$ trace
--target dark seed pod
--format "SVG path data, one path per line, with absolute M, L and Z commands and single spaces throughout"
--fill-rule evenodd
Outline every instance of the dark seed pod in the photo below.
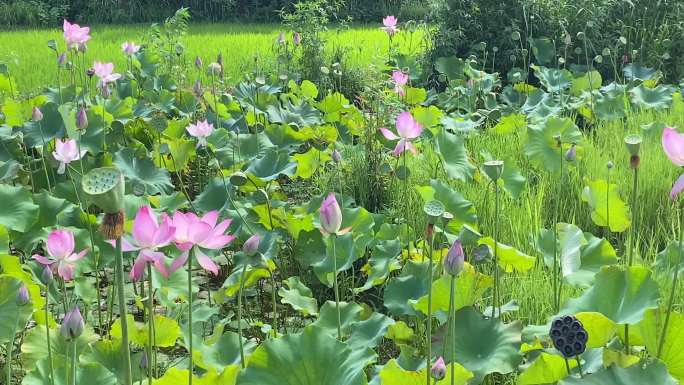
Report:
M 580 321 L 573 316 L 563 316 L 552 321 L 549 335 L 555 348 L 566 358 L 573 357 L 583 353 L 586 348 L 586 344 L 588 340 L 588 333 Z

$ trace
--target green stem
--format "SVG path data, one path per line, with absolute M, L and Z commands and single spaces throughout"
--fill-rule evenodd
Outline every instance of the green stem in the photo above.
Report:
M 48 358 L 48 362 L 50 377 L 50 384 L 54 385 L 54 370 L 51 345 L 49 320 L 50 316 L 49 311 L 49 289 L 46 284 L 46 294 L 45 315 L 46 337 Z
M 568 375 L 570 375 L 571 371 L 568 359 L 566 358 L 564 358 L 567 374 Z
M 188 340 L 189 344 L 188 349 L 189 356 L 188 371 L 188 384 L 192 385 L 193 381 L 194 362 L 193 361 L 193 310 L 192 308 L 193 304 L 192 275 L 192 263 L 194 256 L 194 247 L 189 250 L 189 254 L 187 264 L 187 274 L 188 296 L 188 326 L 189 336 Z
M 494 181 L 495 189 L 495 210 L 494 233 L 494 298 L 494 302 L 492 312 L 492 319 L 495 315 L 495 309 L 498 310 L 499 317 L 501 315 L 500 304 L 499 276 L 498 259 L 498 243 L 499 221 L 499 189 L 498 185 L 497 180 Z
M 244 350 L 242 338 L 242 292 L 244 288 L 244 280 L 245 280 L 247 264 L 244 264 L 242 270 L 240 280 L 240 285 L 238 295 L 238 321 L 238 338 L 240 354 L 241 366 L 244 370 L 245 366 Z
M 583 378 L 583 373 L 582 368 L 581 361 L 579 356 L 575 356 L 576 361 L 577 361 L 579 373 L 581 378 Z
M 124 282 L 123 256 L 122 249 L 122 242 L 121 237 L 116 239 L 116 252 L 115 257 L 116 261 L 117 287 L 117 292 L 119 308 L 119 313 L 121 321 L 122 344 L 121 349 L 121 354 L 124 361 L 124 382 L 123 380 L 124 385 L 132 385 L 132 376 L 129 339 L 127 317 L 127 310 L 125 297 Z
M 153 368 L 154 356 L 154 352 L 153 339 L 154 333 L 153 326 L 154 328 L 153 289 L 152 290 L 153 284 L 152 271 L 151 264 L 147 263 L 147 273 L 149 282 L 147 303 L 148 317 L 148 347 L 147 352 L 148 360 L 148 384 L 152 384 L 154 367 Z
M 431 236 L 428 271 L 428 310 L 426 328 L 427 326 L 426 341 L 426 384 L 430 385 L 431 371 L 430 372 L 431 362 L 431 344 L 432 322 L 432 291 L 433 269 L 433 256 L 435 233 L 433 229 Z
M 48 188 L 49 191 L 52 192 L 52 189 L 48 172 L 45 150 L 46 144 L 42 128 L 42 123 L 38 120 L 39 129 L 43 146 L 42 149 L 42 162 Z
M 73 347 L 73 354 L 71 358 L 71 366 L 72 370 L 71 383 L 72 385 L 76 385 L 77 381 L 76 382 L 77 366 L 78 359 L 77 354 L 77 341 L 75 338 L 72 343 Z
M 455 292 L 456 276 L 452 274 L 451 278 L 450 293 L 450 314 L 449 312 L 450 326 L 449 324 L 451 340 L 450 348 L 451 378 L 450 376 L 451 385 L 455 385 L 455 342 L 454 344 L 455 336 L 455 315 L 456 311 L 455 300 Z
M 636 211 L 636 207 L 637 203 L 636 201 L 638 185 L 638 170 L 635 166 L 633 174 L 633 187 L 631 197 L 632 221 L 632 226 L 628 244 L 628 267 L 631 267 L 633 263 L 633 258 L 635 243 L 635 239 L 637 235 Z M 629 325 L 625 323 L 624 327 L 625 343 L 625 352 L 628 356 L 630 354 Z
M 273 334 L 274 338 L 278 336 L 277 329 L 277 312 L 276 289 L 276 284 L 273 271 L 270 273 L 271 279 L 272 292 L 273 322 L 272 320 Z
M 7 354 L 6 365 L 7 369 L 6 382 L 7 385 L 11 385 L 12 373 L 12 355 L 14 347 L 14 341 L 17 327 L 18 319 L 18 312 L 15 316 L 15 320 L 11 335 L 6 347 Z
M 662 333 L 659 340 L 656 358 L 660 358 L 663 350 L 665 340 L 667 333 L 672 309 L 674 302 L 676 290 L 678 283 L 678 277 L 682 256 L 682 241 L 684 225 L 680 222 L 679 236 L 678 247 L 678 258 L 676 266 L 674 266 L 674 270 L 671 290 L 669 295 L 668 306 L 664 325 Z
M 342 340 L 341 327 L 341 315 L 339 305 L 339 291 L 337 275 L 337 269 L 336 246 L 336 234 L 331 234 L 332 249 L 333 269 L 334 269 L 333 273 L 334 279 L 334 292 L 336 305 L 337 321 L 337 330 L 338 340 Z

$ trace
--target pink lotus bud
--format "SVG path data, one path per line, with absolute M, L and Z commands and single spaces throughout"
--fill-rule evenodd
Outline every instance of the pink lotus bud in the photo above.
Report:
M 280 31 L 278 39 L 278 44 L 282 45 L 285 44 L 285 35 L 282 31 L 281 33 Z
M 16 304 L 19 306 L 23 306 L 29 303 L 30 301 L 30 295 L 27 288 L 25 284 L 22 284 L 18 291 L 16 295 Z
M 201 69 L 203 65 L 203 63 L 200 57 L 198 55 L 195 59 L 194 64 L 197 69 Z
M 243 252 L 248 256 L 252 256 L 256 254 L 258 250 L 260 243 L 261 238 L 260 235 L 255 233 L 254 235 L 253 235 L 244 243 L 243 248 Z
M 142 369 L 146 369 L 148 366 L 148 359 L 147 352 L 145 351 L 143 351 L 140 359 L 139 366 Z
M 446 366 L 442 357 L 439 357 L 434 364 L 431 369 L 431 377 L 437 381 L 444 379 L 447 370 Z
M 209 73 L 213 75 L 219 75 L 221 72 L 221 66 L 219 63 L 213 62 L 215 63 L 210 63 L 208 67 Z
M 342 157 L 338 150 L 336 149 L 332 152 L 331 156 L 334 162 L 339 163 L 342 161 Z
M 193 87 L 193 93 L 198 96 L 200 96 L 202 93 L 202 85 L 200 80 L 198 79 L 197 79 L 194 84 Z
M 66 64 L 67 60 L 67 56 L 65 52 L 64 52 L 59 55 L 57 60 L 57 64 L 59 67 L 63 67 Z
M 342 220 L 342 216 L 341 209 L 335 197 L 335 194 L 331 192 L 322 203 L 321 205 L 319 218 L 321 227 L 326 233 L 333 234 L 337 234 L 341 228 Z
M 32 112 L 32 119 L 34 122 L 38 122 L 42 120 L 43 119 L 43 115 L 40 109 L 36 106 L 34 106 Z
M 453 244 L 449 250 L 443 263 L 445 271 L 449 274 L 453 276 L 457 276 L 464 268 L 465 256 L 460 240 L 456 240 Z
M 301 44 L 301 34 L 299 32 L 295 32 L 293 36 L 293 41 L 295 46 L 296 45 L 297 46 Z
M 53 274 L 52 270 L 50 266 L 45 266 L 43 269 L 41 276 L 41 280 L 43 284 L 47 285 L 51 283 L 53 279 Z
M 64 317 L 60 331 L 60 333 L 65 339 L 69 340 L 77 338 L 82 334 L 84 327 L 84 321 L 79 309 L 77 305 L 69 312 Z
M 78 112 L 76 116 L 76 127 L 82 130 L 87 128 L 88 127 L 88 123 L 87 114 L 85 108 L 81 107 Z

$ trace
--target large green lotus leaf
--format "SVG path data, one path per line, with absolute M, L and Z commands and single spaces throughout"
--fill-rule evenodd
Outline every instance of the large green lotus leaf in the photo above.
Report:
M 353 349 L 365 349 L 377 346 L 386 332 L 389 326 L 395 321 L 383 314 L 374 312 L 355 303 L 340 302 L 340 311 L 341 329 L 343 336 L 350 336 L 346 341 L 347 345 Z M 337 314 L 335 301 L 328 301 L 321 307 L 319 319 L 312 324 L 321 329 L 333 337 L 337 337 Z
M 548 92 L 555 93 L 561 92 L 570 87 L 573 79 L 572 74 L 569 70 L 534 66 L 535 74 L 539 79 L 542 85 Z
M 101 340 L 91 344 L 89 349 L 85 351 L 81 361 L 88 362 L 94 362 L 101 365 L 116 376 L 120 383 L 124 383 L 124 379 L 126 374 L 125 364 L 122 358 L 121 349 L 121 344 L 120 340 Z M 140 362 L 143 353 L 141 352 L 131 354 L 131 363 L 132 375 L 134 379 L 141 378 L 145 375 L 139 365 L 135 364 Z M 65 360 L 66 356 L 60 359 Z
M 492 128 L 495 133 L 501 135 L 506 135 L 524 131 L 527 127 L 526 115 L 521 113 L 513 113 L 502 117 L 498 123 Z
M 670 314 L 670 319 L 666 336 L 664 340 L 660 360 L 665 363 L 670 373 L 680 381 L 684 381 L 684 350 L 681 349 L 684 344 L 684 315 L 680 313 L 674 312 Z M 663 331 L 666 313 L 656 310 L 650 310 L 646 312 L 644 319 L 634 328 L 638 337 L 635 342 L 644 344 L 651 355 L 654 356 L 657 354 L 659 341 Z M 633 341 L 632 336 L 630 332 L 630 341 Z
M 18 306 L 16 302 L 16 295 L 23 282 L 17 278 L 4 274 L 0 276 L 0 343 L 4 344 L 11 339 L 15 339 L 15 334 L 24 330 L 27 322 L 33 311 L 33 307 L 30 303 L 23 306 Z
M 193 203 L 193 207 L 203 212 L 206 212 L 214 210 L 221 211 L 230 205 L 229 196 L 229 189 L 231 192 L 233 187 L 228 179 L 225 180 L 225 185 L 223 179 L 219 177 L 209 180 L 205 186 L 203 191 L 196 197 Z
M 591 215 L 592 221 L 598 226 L 609 226 L 612 232 L 623 232 L 631 225 L 631 218 L 628 206 L 620 197 L 617 189 L 617 185 L 611 183 L 609 188 L 606 180 L 600 180 L 588 181 L 582 193 L 582 200 L 588 203 L 592 210 Z
M 530 38 L 529 41 L 533 53 L 536 59 L 538 64 L 543 65 L 550 65 L 555 63 L 556 57 L 556 48 L 554 40 L 545 37 L 540 38 Z
M 291 125 L 301 128 L 322 124 L 321 113 L 305 101 L 297 105 L 293 105 L 289 100 L 284 103 L 282 104 L 272 104 L 267 107 L 266 111 L 270 122 Z
M 576 377 L 568 377 L 560 381 L 558 385 L 643 385 L 647 384 L 670 385 L 677 385 L 677 381 L 670 376 L 667 371 L 665 365 L 657 361 L 645 361 L 643 364 L 633 365 L 626 368 L 621 368 L 616 365 L 612 365 L 593 374 L 587 375 L 582 378 Z
M 477 217 L 474 205 L 451 187 L 447 184 L 438 180 L 432 179 L 429 186 L 417 186 L 415 187 L 424 202 L 428 202 L 432 200 L 437 200 L 444 204 L 445 210 L 454 216 L 447 225 L 447 230 L 455 235 L 459 233 L 463 225 L 467 225 L 477 230 Z
M 21 281 L 27 288 L 31 299 L 31 303 L 34 311 L 33 319 L 40 324 L 44 324 L 44 316 L 42 310 L 44 309 L 45 301 L 44 297 L 41 296 L 41 289 L 39 285 L 35 283 L 33 275 L 29 273 L 27 268 L 23 265 L 18 257 L 14 255 L 0 254 L 0 271 L 3 276 L 7 276 L 15 278 Z
M 623 69 L 623 73 L 628 80 L 639 80 L 644 81 L 657 79 L 660 76 L 658 71 L 652 68 L 646 67 L 638 63 L 628 63 Z
M 189 161 L 196 153 L 196 146 L 194 141 L 182 138 L 163 138 L 161 145 L 155 143 L 155 150 L 153 155 L 153 159 L 157 167 L 161 168 L 165 168 L 170 172 L 178 172 L 185 169 Z
M 580 251 L 580 267 L 569 274 L 564 276 L 564 279 L 569 285 L 577 287 L 588 287 L 592 285 L 596 274 L 603 266 L 616 264 L 618 260 L 615 250 L 611 244 L 605 239 L 596 237 L 588 232 L 583 233 L 583 237 L 580 239 L 575 231 L 575 238 L 581 242 Z M 542 229 L 537 240 L 537 247 L 543 256 L 546 267 L 552 267 L 553 263 L 553 251 L 554 233 L 550 230 L 546 229 Z M 560 245 L 564 238 L 566 242 L 574 238 L 568 236 L 574 232 L 570 231 L 570 233 L 566 233 L 566 237 L 559 237 L 558 253 L 563 253 L 563 250 L 575 250 L 571 243 L 564 246 Z M 559 228 L 563 227 L 567 230 L 574 230 L 577 226 L 559 223 Z
M 443 165 L 446 172 L 449 177 L 457 180 L 466 181 L 472 178 L 475 168 L 470 162 L 463 137 L 462 136 L 449 133 L 445 130 L 441 130 L 435 137 L 436 150 L 440 155 L 443 161 Z
M 181 335 L 180 327 L 175 320 L 159 315 L 155 315 L 154 319 L 155 335 L 153 342 L 154 346 L 163 348 L 174 346 L 176 342 Z M 128 321 L 130 341 L 142 347 L 147 345 L 148 341 L 148 328 L 147 324 L 139 323 L 135 322 L 132 315 L 129 315 Z M 116 339 L 121 340 L 121 320 L 117 319 L 113 324 L 111 328 L 111 336 Z
M 301 154 L 299 153 L 292 156 L 293 160 L 297 163 L 297 171 L 295 176 L 304 179 L 309 179 L 328 161 L 332 159 L 328 152 L 320 151 L 313 147 L 306 152 Z
M 511 246 L 506 245 L 497 242 L 497 254 L 499 267 L 508 273 L 514 272 L 526 272 L 533 268 L 536 261 L 535 257 L 528 255 Z M 487 245 L 490 250 L 490 254 L 494 256 L 494 247 L 495 243 L 493 238 L 489 237 L 483 237 L 478 241 L 478 245 Z
M 28 368 L 34 368 L 38 362 L 48 357 L 48 353 L 46 341 L 46 330 L 44 325 L 37 325 L 27 332 L 21 345 L 22 359 Z M 73 343 L 65 340 L 60 334 L 58 326 L 50 328 L 50 334 L 51 348 L 54 360 L 66 360 L 67 354 L 73 355 Z M 91 348 L 91 344 L 97 341 L 98 337 L 90 326 L 86 324 L 83 334 L 76 339 L 77 345 L 77 352 L 79 355 L 89 352 Z
M 455 309 L 457 310 L 466 306 L 472 306 L 481 298 L 488 288 L 492 286 L 493 280 L 490 276 L 477 272 L 472 265 L 466 263 L 464 269 L 456 279 L 455 294 Z M 432 285 L 432 310 L 448 312 L 450 295 L 451 280 L 451 276 L 447 274 L 434 281 Z M 422 312 L 423 314 L 427 314 L 428 300 L 426 294 L 417 301 L 411 301 L 414 305 L 415 309 Z
M 684 246 L 681 250 L 679 246 L 679 241 L 671 241 L 657 256 L 653 266 L 657 270 L 662 273 L 671 272 L 673 268 L 677 267 L 679 271 L 679 274 L 684 274 L 684 264 L 682 261 L 682 257 L 684 254 Z
M 455 56 L 451 56 L 447 57 L 441 57 L 436 60 L 435 65 L 435 69 L 439 72 L 447 76 L 451 80 L 459 79 L 463 78 L 465 74 L 466 64 L 464 60 Z
M 411 113 L 416 120 L 425 128 L 432 130 L 435 126 L 439 125 L 443 116 L 444 116 L 444 112 L 436 106 L 432 105 L 428 107 L 417 106 L 412 109 Z
M 240 364 L 239 335 L 233 332 L 226 332 L 215 342 L 211 344 L 204 342 L 200 345 L 195 347 L 195 354 L 193 360 L 196 365 L 207 370 L 213 370 L 220 372 L 227 366 Z M 256 348 L 256 343 L 243 338 L 243 348 L 247 356 Z
M 456 361 L 475 374 L 476 378 L 481 380 L 486 375 L 492 373 L 506 374 L 515 371 L 522 360 L 522 356 L 520 352 L 521 342 L 522 322 L 516 321 L 505 325 L 499 318 L 486 318 L 472 307 L 464 307 L 456 312 L 455 319 L 455 337 L 451 340 L 455 345 Z M 446 328 L 442 328 L 439 334 L 433 338 L 433 352 L 443 351 Z M 445 360 L 450 361 L 451 345 L 447 342 Z
M 93 362 L 89 362 L 78 364 L 75 383 L 80 384 L 117 385 L 117 377 L 99 363 Z M 51 374 L 49 368 L 49 363 L 47 359 L 43 359 L 38 362 L 33 370 L 29 372 L 23 380 L 21 385 L 51 385 Z M 67 368 L 67 359 L 53 359 L 53 364 L 54 376 L 52 379 L 55 385 L 68 385 L 66 375 L 70 370 L 70 364 Z
M 193 375 L 193 385 L 236 385 L 237 377 L 240 369 L 240 365 L 231 365 L 226 367 L 220 374 L 214 370 L 209 370 L 200 377 Z M 189 385 L 189 374 L 188 370 L 182 370 L 175 367 L 171 367 L 166 371 L 162 377 L 153 381 L 153 385 Z
M 590 92 L 596 90 L 600 88 L 602 84 L 602 78 L 601 73 L 595 70 L 592 70 L 582 75 L 577 77 L 572 80 L 572 85 L 570 89 L 570 93 L 575 96 L 580 96 L 584 92 Z
M 628 103 L 625 94 L 616 95 L 602 94 L 594 100 L 593 112 L 598 119 L 609 121 L 620 119 L 626 116 L 626 104 Z
M 653 280 L 651 271 L 644 267 L 636 266 L 625 268 L 618 266 L 606 266 L 596 275 L 594 285 L 583 293 L 581 297 L 568 300 L 561 311 L 560 314 L 572 314 L 580 312 L 599 312 L 618 324 L 635 324 L 643 318 L 646 310 L 656 308 L 660 296 L 657 283 Z
M 557 146 L 555 136 L 560 134 L 562 142 L 567 144 L 574 143 L 580 143 L 582 140 L 582 134 L 572 120 L 567 118 L 552 117 L 539 123 L 530 124 L 527 131 L 528 135 L 524 150 L 525 154 L 530 160 L 552 172 L 559 172 L 561 168 L 561 151 L 565 152 L 565 148 L 562 149 Z
M 262 279 L 270 277 L 270 273 L 269 270 L 261 266 L 256 267 L 249 264 L 246 268 L 244 278 L 244 287 L 246 288 L 254 286 Z M 225 281 L 222 287 L 225 291 L 225 295 L 228 297 L 232 297 L 238 293 L 240 286 L 240 282 L 242 278 L 242 268 L 234 269 L 234 270 L 231 274 Z M 273 264 L 272 260 L 269 264 Z
M 24 123 L 23 132 L 23 139 L 26 146 L 31 147 L 43 146 L 44 143 L 48 143 L 57 137 L 62 138 L 66 132 L 66 126 L 61 111 L 67 108 L 66 105 L 61 106 L 51 102 L 39 106 L 43 115 L 43 120 L 39 122 L 28 121 Z
M 114 154 L 114 164 L 118 167 L 133 186 L 144 186 L 146 195 L 154 195 L 160 193 L 170 193 L 173 189 L 173 185 L 169 177 L 168 171 L 165 169 L 157 168 L 152 160 L 147 157 L 138 157 L 135 150 L 131 148 L 123 148 Z
M 0 201 L 4 202 L 2 210 L 0 214 L 0 224 L 14 231 L 23 232 L 27 230 L 37 220 L 39 212 L 39 206 L 35 204 L 30 191 L 20 186 L 14 186 L 6 184 L 0 184 Z
M 356 294 L 368 290 L 373 287 L 383 284 L 391 272 L 400 269 L 401 267 L 398 257 L 401 253 L 402 247 L 401 243 L 399 239 L 378 241 L 374 246 L 367 264 L 362 269 L 367 275 L 366 282 L 360 287 L 353 289 Z
M 426 294 L 428 289 L 427 276 L 428 267 L 428 262 L 416 262 L 409 260 L 404 266 L 400 275 L 389 280 L 384 291 L 383 303 L 392 314 L 397 315 L 408 315 L 412 316 L 417 314 L 415 310 L 408 301 L 413 300 L 417 300 Z
M 246 170 L 263 181 L 270 181 L 275 179 L 281 174 L 289 176 L 295 175 L 297 167 L 297 162 L 292 162 L 287 152 L 278 150 L 274 148 L 271 148 L 266 151 L 264 156 L 259 158 L 254 159 Z
M 614 365 L 624 368 L 637 364 L 642 359 L 638 356 L 625 354 L 624 351 L 617 351 L 606 348 L 607 349 L 603 349 L 603 356 L 602 358 L 604 367 L 608 367 Z
M 314 272 L 321 282 L 325 284 L 329 287 L 333 287 L 334 278 L 334 274 L 344 271 L 350 268 L 353 262 L 365 254 L 365 248 L 369 240 L 354 240 L 352 233 L 347 233 L 343 235 L 332 237 L 330 236 L 325 238 L 325 255 L 317 262 L 309 265 L 313 267 Z M 335 246 L 334 261 L 333 258 L 333 241 Z M 334 271 L 336 262 L 337 272 Z
M 531 92 L 528 91 L 530 85 L 523 85 L 527 97 L 523 106 L 521 107 L 523 112 L 527 113 L 529 121 L 536 122 L 543 122 L 561 113 L 561 105 L 553 98 L 551 94 L 545 92 L 540 89 L 535 89 Z
M 614 336 L 617 330 L 617 325 L 612 321 L 602 314 L 597 312 L 581 312 L 574 315 L 582 322 L 582 323 L 589 337 L 587 343 L 587 348 L 598 348 L 607 344 Z
M 556 253 L 559 258 L 562 275 L 566 277 L 575 273 L 581 268 L 581 249 L 587 242 L 581 229 L 573 224 L 562 223 L 558 223 L 556 228 L 557 236 Z M 543 254 L 545 264 L 549 267 L 553 267 L 554 249 L 553 245 L 556 235 L 552 230 L 542 229 L 537 240 L 537 247 Z
M 657 87 L 651 88 L 645 87 L 643 84 L 636 87 L 631 90 L 632 98 L 633 103 L 640 107 L 649 108 L 659 110 L 667 108 L 672 104 L 672 93 L 674 89 L 671 86 L 659 85 Z
M 318 313 L 318 307 L 316 299 L 312 298 L 313 292 L 305 284 L 301 282 L 299 277 L 293 276 L 282 282 L 288 287 L 279 287 L 278 294 L 281 298 L 281 303 L 290 305 L 294 310 L 299 312 L 304 316 L 316 316 Z
M 367 381 L 364 371 L 367 362 L 363 360 L 358 360 L 353 356 L 352 351 L 345 343 L 338 341 L 321 328 L 312 326 L 305 328 L 301 334 L 292 334 L 276 339 L 270 339 L 261 344 L 252 355 L 247 366 L 238 377 L 238 384 L 245 385 L 365 385 Z
M 406 93 L 405 98 L 405 102 L 410 105 L 416 105 L 422 103 L 426 100 L 427 96 L 427 91 L 422 88 L 406 87 L 405 91 Z
M 532 385 L 553 384 L 567 376 L 567 370 L 565 360 L 562 356 L 549 354 L 543 351 L 533 362 L 522 371 L 518 377 L 517 385 Z M 573 359 L 570 363 L 571 369 L 578 365 Z
M 403 369 L 399 364 L 396 359 L 390 359 L 382 368 L 378 374 L 378 385 L 421 385 L 425 384 L 426 378 L 426 368 L 416 371 L 411 371 Z M 451 364 L 447 364 L 446 377 L 437 383 L 442 384 L 452 384 L 451 379 L 451 375 L 452 365 L 454 366 L 455 379 L 453 383 L 456 385 L 466 385 L 470 379 L 474 377 L 473 373 L 457 363 Z
M 233 166 L 240 161 L 245 161 L 265 156 L 267 152 L 273 145 L 266 134 L 262 133 L 254 134 L 242 134 L 238 135 L 225 129 L 218 129 L 207 140 L 212 147 L 223 168 L 228 168 Z

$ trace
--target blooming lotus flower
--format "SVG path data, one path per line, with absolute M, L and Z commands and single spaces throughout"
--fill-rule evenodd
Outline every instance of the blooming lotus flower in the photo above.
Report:
M 73 161 L 81 159 L 88 150 L 82 150 L 79 152 L 78 146 L 76 140 L 72 139 L 57 139 L 55 142 L 55 150 L 52 154 L 55 159 L 60 162 L 58 169 L 58 174 L 64 174 L 67 165 Z
M 384 17 L 383 19 L 383 23 L 384 27 L 380 28 L 382 29 L 387 33 L 389 37 L 393 37 L 395 34 L 399 32 L 399 30 L 397 27 L 398 20 L 395 16 L 391 15 Z
M 212 211 L 199 218 L 195 213 L 184 213 L 176 210 L 172 219 L 172 224 L 175 228 L 174 241 L 176 245 L 183 253 L 173 261 L 169 272 L 174 272 L 187 262 L 190 250 L 193 249 L 196 258 L 201 267 L 215 275 L 218 275 L 218 265 L 212 261 L 210 257 L 205 254 L 202 249 L 221 249 L 226 246 L 235 239 L 235 236 L 224 234 L 232 220 L 228 219 L 217 224 L 218 216 L 218 211 Z
M 405 91 L 403 87 L 408 83 L 409 78 L 408 74 L 404 73 L 404 72 L 399 70 L 395 70 L 392 74 L 392 79 L 395 85 L 394 92 L 401 96 L 405 96 Z
M 95 61 L 93 66 L 94 74 L 99 77 L 98 87 L 105 89 L 104 88 L 111 82 L 118 80 L 122 76 L 117 73 L 113 73 L 114 65 L 113 63 L 104 63 Z
M 194 124 L 189 124 L 186 129 L 190 135 L 198 139 L 197 147 L 202 147 L 207 145 L 206 138 L 212 134 L 214 129 L 213 125 L 208 123 L 206 119 L 205 121 L 199 121 Z
M 446 373 L 447 369 L 444 361 L 442 357 L 439 357 L 434 364 L 431 369 L 431 377 L 437 381 L 443 380 L 446 375 Z
M 34 255 L 33 258 L 43 265 L 48 266 L 56 270 L 59 276 L 66 281 L 71 281 L 73 278 L 73 272 L 75 267 L 75 263 L 84 257 L 87 253 L 89 249 L 85 249 L 78 253 L 74 253 L 75 245 L 74 236 L 72 232 L 68 230 L 54 230 L 48 235 L 47 244 L 47 252 L 52 258 L 52 260 L 40 255 Z
M 330 192 L 321 205 L 319 215 L 320 224 L 323 232 L 329 234 L 339 234 L 342 222 L 342 214 L 341 209 L 337 201 L 334 193 Z
M 141 47 L 137 45 L 133 42 L 128 42 L 128 41 L 123 43 L 121 47 L 125 55 L 131 56 L 139 51 Z
M 75 306 L 71 311 L 67 312 L 62 322 L 62 325 L 60 329 L 60 333 L 65 339 L 69 340 L 77 338 L 83 333 L 84 327 L 84 321 L 78 306 Z
M 421 135 L 423 128 L 413 117 L 410 112 L 401 112 L 396 119 L 396 127 L 399 137 L 392 132 L 385 128 L 379 128 L 384 137 L 390 140 L 399 140 L 393 152 L 395 156 L 401 155 L 404 151 L 409 150 L 415 155 L 417 152 L 411 141 Z
M 677 166 L 684 167 L 684 135 L 677 132 L 674 128 L 668 127 L 663 129 L 662 141 L 662 145 L 665 152 L 670 161 Z M 684 189 L 684 174 L 681 174 L 673 186 L 670 193 L 670 198 L 675 199 L 680 192 Z
M 90 34 L 89 36 L 90 27 L 81 27 L 77 24 L 71 24 L 65 19 L 63 22 L 63 36 L 65 40 L 68 49 L 77 48 L 81 50 L 85 49 L 86 42 L 90 40 Z
M 140 250 L 130 272 L 131 279 L 136 281 L 142 278 L 147 264 L 152 263 L 157 270 L 166 278 L 169 274 L 164 261 L 165 254 L 155 250 L 170 244 L 174 238 L 175 229 L 172 225 L 170 218 L 164 212 L 161 216 L 161 223 L 158 222 L 156 217 L 149 206 L 143 206 L 139 210 L 135 218 L 132 229 L 133 243 L 126 239 L 122 239 L 122 250 L 127 252 Z
M 444 268 L 447 273 L 456 277 L 464 268 L 465 256 L 460 240 L 456 240 L 452 245 L 449 250 L 443 262 Z

